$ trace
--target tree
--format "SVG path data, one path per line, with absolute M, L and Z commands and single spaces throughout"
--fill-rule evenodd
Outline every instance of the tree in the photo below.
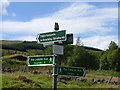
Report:
M 72 58 L 73 50 L 74 46 L 72 45 L 64 45 L 64 55 L 60 55 L 59 58 L 58 62 L 59 64 L 60 65 L 69 66 L 68 63 L 70 58 L 71 59 Z
M 120 48 L 114 50 L 109 54 L 108 59 L 109 60 L 111 67 L 111 69 L 116 71 L 120 71 L 120 57 L 119 59 L 120 52 Z
M 108 55 L 106 52 L 105 55 L 104 53 L 100 59 L 100 69 L 103 70 L 110 70 L 111 69 L 109 61 L 107 57 Z
M 79 46 L 83 46 L 83 44 L 81 40 L 80 41 L 80 37 L 78 37 L 76 41 L 76 45 Z
M 98 69 L 99 68 L 99 64 L 97 60 L 96 59 L 95 55 L 93 55 L 87 51 L 85 49 L 83 46 L 83 44 L 81 44 L 81 41 L 79 37 L 78 38 L 76 42 L 76 44 L 73 49 L 72 57 L 68 59 L 68 64 L 71 66 L 79 67 L 83 67 L 87 69 Z
M 116 43 L 111 41 L 111 43 L 109 45 L 109 49 L 105 51 L 105 52 L 102 56 L 100 60 L 100 69 L 105 70 L 109 70 L 120 71 L 120 57 L 119 59 L 120 51 L 120 47 L 119 49 Z
M 51 55 L 52 53 L 52 47 L 48 46 L 50 47 L 46 47 L 48 48 L 44 49 L 43 54 L 46 55 Z
M 111 41 L 109 45 L 109 50 L 114 50 L 118 48 L 118 45 L 113 41 Z

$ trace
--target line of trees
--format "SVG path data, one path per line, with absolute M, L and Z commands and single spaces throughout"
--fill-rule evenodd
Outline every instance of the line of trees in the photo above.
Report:
M 108 49 L 104 51 L 98 50 L 93 50 L 93 48 L 89 49 L 85 49 L 87 48 L 82 44 L 84 43 L 81 43 L 80 38 L 78 38 L 76 44 L 77 45 L 64 45 L 64 55 L 62 56 L 58 56 L 61 58 L 58 61 L 59 65 L 68 66 L 79 67 L 83 67 L 87 69 L 97 70 L 101 69 L 99 70 L 109 70 L 120 71 L 120 57 L 119 59 L 120 53 L 120 49 L 116 43 L 112 41 L 111 42 L 109 45 Z M 11 46 L 10 48 L 17 48 L 16 50 L 9 50 L 8 46 L 10 46 L 9 44 L 7 47 L 7 49 L 3 49 L 3 56 L 6 55 L 17 54 L 15 53 L 20 54 L 18 53 L 22 54 L 29 55 L 27 56 L 34 55 L 51 55 L 52 53 L 52 47 L 48 47 L 43 49 L 40 49 L 44 47 L 36 44 L 38 43 L 34 42 L 23 42 L 23 43 L 12 45 Z M 24 47 L 25 51 L 18 51 L 18 49 L 22 49 L 21 50 L 23 49 L 18 46 Z M 15 46 L 17 45 L 17 47 Z
M 65 47 L 65 54 L 61 59 L 61 64 L 69 66 L 80 67 L 85 67 L 86 69 L 99 70 L 97 69 L 104 70 L 109 70 L 120 71 L 120 57 L 119 59 L 120 53 L 120 49 L 116 43 L 112 41 L 111 42 L 109 45 L 109 48 L 105 51 L 100 51 L 96 52 L 88 50 L 86 50 L 80 40 L 80 38 L 78 38 L 75 46 L 74 47 L 70 46 Z

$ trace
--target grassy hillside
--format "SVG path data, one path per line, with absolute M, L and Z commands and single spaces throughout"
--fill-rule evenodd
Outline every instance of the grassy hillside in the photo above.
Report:
M 43 45 L 39 44 L 36 43 L 38 42 L 33 41 L 29 42 L 27 41 L 16 43 L 14 41 L 14 44 L 10 44 L 10 42 L 9 41 L 4 43 L 6 43 L 6 44 L 2 44 L 2 49 L 16 50 L 19 51 L 26 51 L 28 49 L 44 49 Z M 7 44 L 8 42 L 9 44 Z M 11 41 L 11 43 L 12 43 L 12 42 Z
M 51 89 L 52 87 L 52 76 L 53 68 L 52 66 L 46 67 L 28 67 L 26 61 L 13 60 L 9 59 L 2 59 L 2 64 L 3 69 L 2 78 L 2 87 L 5 88 L 38 88 L 42 90 L 43 88 L 47 88 Z M 118 79 L 120 79 L 120 73 L 118 72 L 107 70 L 96 70 L 98 71 L 90 70 L 86 70 L 86 75 L 85 77 L 81 77 L 76 79 L 77 78 L 65 79 L 61 79 L 60 81 L 60 78 L 64 78 L 60 76 L 58 77 L 59 79 L 57 86 L 59 88 L 77 88 L 75 89 L 84 88 L 118 88 L 119 86 L 119 84 L 115 84 L 117 81 L 117 83 L 119 82 L 120 83 Z M 97 81 L 100 80 L 104 80 L 104 82 L 93 82 L 93 79 Z M 108 83 L 109 79 L 110 81 L 111 75 L 112 77 L 111 83 Z M 16 55 L 11 55 L 14 56 Z M 70 77 L 65 77 L 68 78 Z
M 4 88 L 38 88 L 42 90 L 43 88 L 47 88 L 51 89 L 52 87 L 52 76 L 53 68 L 52 66 L 46 67 L 28 67 L 26 61 L 13 60 L 9 59 L 2 59 L 2 66 L 3 70 L 2 77 L 0 75 L 0 78 L 2 78 L 2 83 L 1 81 L 3 89 Z M 116 82 L 118 83 L 119 80 L 117 79 L 120 79 L 120 74 L 119 72 L 111 71 L 107 70 L 109 71 L 103 70 L 104 71 L 98 70 L 97 71 L 91 70 L 86 70 L 86 76 L 84 77 L 77 78 L 65 79 L 61 79 L 60 81 L 60 78 L 64 78 L 60 76 L 58 77 L 59 79 L 57 86 L 59 88 L 77 88 L 75 89 L 82 88 L 118 88 L 119 86 L 119 84 L 115 84 L 113 83 Z M 103 83 L 99 82 L 93 82 L 93 79 L 97 81 L 100 80 L 104 80 L 104 82 Z M 113 76 L 111 83 L 108 84 L 109 79 L 110 81 L 111 76 Z M 65 78 L 70 78 L 68 77 L 67 77 Z M 86 81 L 83 81 L 84 80 Z
M 21 72 L 18 72 L 14 73 L 3 73 L 2 78 L 2 82 L 3 88 L 39 88 L 41 90 L 44 88 L 52 88 L 52 76 L 47 74 L 37 74 L 25 73 Z M 112 88 L 110 89 L 114 88 L 118 88 L 119 86 L 120 85 L 116 85 L 111 83 L 110 84 L 106 83 L 93 83 L 92 81 L 93 77 L 95 80 L 100 80 L 101 78 L 99 77 L 100 75 L 89 73 L 88 73 L 86 77 L 82 78 L 78 78 L 76 79 L 74 78 L 70 80 L 66 80 L 62 79 L 60 81 L 60 78 L 63 78 L 59 76 L 59 78 L 58 76 L 59 80 L 57 84 L 57 88 L 69 88 L 73 89 L 72 88 L 76 89 L 85 88 Z M 110 76 L 104 76 L 103 78 L 102 76 L 102 80 L 104 78 L 105 80 L 109 80 L 110 78 Z M 115 76 L 112 80 L 113 81 L 111 82 L 116 81 L 116 77 Z M 87 79 L 87 81 L 80 81 L 80 80 L 84 79 L 82 80 Z
M 1 45 L 11 44 L 22 43 L 24 41 L 17 41 L 5 40 L 0 40 L 0 45 L 3 44 Z
M 52 88 L 52 76 L 53 68 L 52 66 L 46 67 L 28 67 L 27 64 L 26 60 L 21 60 L 13 58 L 13 57 L 22 56 L 24 57 L 38 55 L 51 55 L 52 53 L 52 49 L 51 45 L 50 47 L 43 48 L 43 45 L 37 44 L 37 42 L 33 41 L 29 42 L 27 41 L 21 42 L 23 41 L 2 41 L 5 42 L 1 45 L 3 46 L 2 49 L 0 49 L 2 52 L 2 56 L 0 59 L 1 62 L 2 60 L 2 77 L 0 75 L 0 79 L 2 78 L 2 81 L 0 80 L 0 84 L 1 82 L 3 86 L 1 87 L 6 88 L 38 88 L 42 90 L 44 88 Z M 77 88 L 75 89 L 82 88 L 118 88 L 120 84 L 120 81 L 117 79 L 120 79 L 120 72 L 118 72 L 110 70 L 101 70 L 100 71 L 99 66 L 97 70 L 91 69 L 93 70 L 86 70 L 86 75 L 87 76 L 78 78 L 60 77 L 59 75 L 59 79 L 62 78 L 64 79 L 62 79 L 58 81 L 58 88 Z M 83 57 L 84 54 L 84 58 L 80 58 L 85 60 L 87 56 L 88 58 L 88 59 L 92 65 L 94 64 L 92 60 L 97 61 L 98 59 L 98 67 L 100 62 L 99 60 L 104 51 L 94 48 L 85 46 L 84 49 L 82 49 L 78 50 L 79 56 Z M 76 46 L 72 45 L 65 45 L 64 48 L 64 54 L 63 56 L 59 56 L 59 62 L 58 62 L 60 66 L 69 66 L 69 63 L 72 57 L 74 47 Z M 79 65 L 82 62 L 78 62 Z M 91 58 L 88 57 L 93 57 Z M 86 65 L 86 60 L 85 63 Z
M 44 49 L 43 45 L 39 44 L 38 45 L 36 41 L 23 41 L 25 42 L 21 41 L 12 41 L 2 40 L 1 43 L 2 41 L 1 46 L 2 44 L 2 49 L 16 50 L 19 51 L 26 51 L 26 49 Z M 84 46 L 84 47 L 86 50 L 99 51 L 103 51 L 101 50 L 96 48 Z
M 27 56 L 20 54 L 15 54 L 11 55 L 3 56 L 4 59 L 9 59 L 13 57 L 22 56 L 27 58 Z

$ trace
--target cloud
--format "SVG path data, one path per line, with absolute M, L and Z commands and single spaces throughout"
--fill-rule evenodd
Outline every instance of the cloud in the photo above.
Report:
M 19 36 L 13 39 L 12 37 L 12 40 L 16 40 L 29 41 L 36 41 L 36 37 L 34 36 Z
M 113 35 L 109 36 L 96 36 L 87 38 L 81 39 L 84 45 L 86 46 L 93 47 L 105 50 L 106 49 L 107 49 L 111 41 L 113 41 L 117 43 L 118 45 L 118 37 Z
M 107 49 L 111 41 L 113 41 L 117 43 L 118 45 L 118 37 L 114 35 L 110 35 L 106 36 L 96 36 L 85 38 L 80 38 L 81 42 L 84 46 L 92 47 L 100 49 L 105 50 Z M 76 43 L 77 38 L 74 38 L 74 46 Z
M 4 15 L 8 15 L 7 9 L 6 9 L 9 5 L 10 4 L 8 0 L 0 0 L 0 14 Z
M 49 16 L 40 18 L 36 18 L 29 21 L 24 22 L 20 21 L 6 21 L 0 22 L 0 25 L 2 22 L 3 33 L 21 34 L 22 33 L 32 35 L 36 35 L 39 33 L 47 32 L 52 31 L 54 31 L 54 22 L 58 22 L 60 26 L 60 30 L 67 30 L 67 33 L 80 34 L 91 36 L 93 36 L 89 38 L 89 37 L 84 39 L 84 44 L 86 45 L 95 46 L 96 48 L 97 44 L 99 48 L 101 48 L 105 49 L 107 43 L 109 42 L 105 39 L 108 38 L 107 39 L 113 40 L 113 37 L 111 38 L 107 36 L 106 37 L 106 38 L 101 35 L 107 35 L 107 33 L 113 31 L 117 29 L 110 24 L 116 25 L 117 23 L 118 14 L 118 10 L 117 7 L 102 8 L 98 8 L 97 6 L 91 4 L 85 3 L 72 3 L 72 4 L 59 10 L 56 12 L 55 12 Z M 104 40 L 106 40 L 106 44 L 104 41 L 104 44 L 98 44 L 98 43 L 101 39 Z M 34 37 L 29 36 L 25 38 L 23 38 L 24 39 L 28 40 L 30 38 L 32 41 Z M 92 39 L 94 40 L 93 44 L 87 43 L 88 39 L 89 40 Z M 105 44 L 105 48 L 104 46 L 101 46 Z M 22 39 L 21 37 L 21 41 Z M 100 39 L 97 39 L 98 38 Z
M 66 29 L 68 33 L 69 32 L 74 32 L 75 34 L 78 33 L 95 32 L 95 33 L 99 32 L 99 34 L 105 32 L 107 32 L 113 30 L 113 27 L 104 27 L 108 21 L 109 22 L 110 22 L 116 19 L 117 19 L 118 14 L 117 8 L 98 8 L 95 6 L 85 3 L 73 3 L 71 6 L 64 8 L 54 13 L 53 14 L 53 15 L 47 17 L 41 18 L 32 19 L 32 20 L 25 22 L 5 21 L 1 22 L 3 23 L 3 28 L 4 32 L 8 31 L 10 33 L 18 33 L 23 32 L 32 33 L 36 33 L 46 31 L 51 31 L 53 30 L 53 26 L 55 21 L 58 21 L 60 25 L 60 29 Z

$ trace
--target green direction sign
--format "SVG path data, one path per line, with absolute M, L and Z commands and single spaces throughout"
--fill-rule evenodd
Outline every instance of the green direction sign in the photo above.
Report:
M 66 41 L 66 30 L 60 30 L 62 31 L 57 31 L 44 33 L 38 34 L 37 38 L 37 42 L 43 44 L 44 43 L 55 42 L 62 41 Z
M 30 66 L 48 66 L 53 65 L 54 57 L 53 55 L 42 55 L 40 56 L 29 56 L 27 62 L 29 67 Z
M 72 67 L 58 67 L 58 75 L 64 76 L 68 75 L 66 76 L 72 76 L 81 77 L 79 76 L 84 77 L 85 75 L 85 69 L 84 68 Z

